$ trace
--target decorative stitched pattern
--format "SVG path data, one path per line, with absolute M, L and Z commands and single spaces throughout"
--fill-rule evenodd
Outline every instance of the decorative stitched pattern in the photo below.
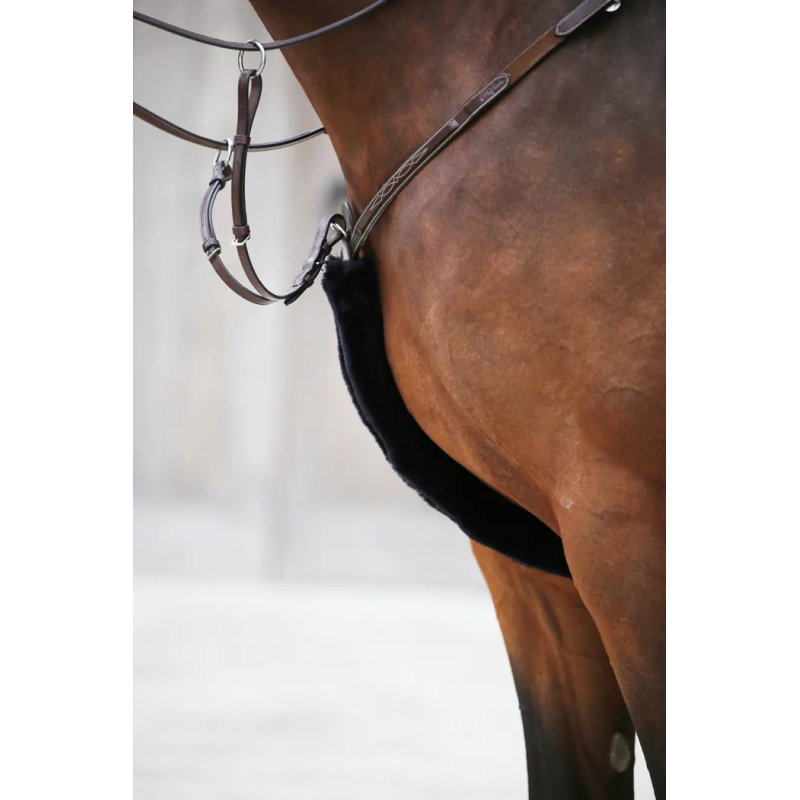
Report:
M 391 177 L 387 181 L 369 203 L 362 216 L 366 216 L 374 207 L 381 204 L 391 193 L 400 181 L 407 176 L 412 169 L 423 157 L 427 153 L 428 147 L 424 144 L 419 150 L 412 154 Z
M 362 218 L 367 215 L 374 205 L 379 205 L 391 192 L 397 185 L 422 158 L 427 153 L 429 142 L 437 136 L 448 125 L 452 123 L 452 117 L 420 148 L 405 162 L 401 166 L 380 189 L 376 196 L 372 199 L 363 213 Z M 495 78 L 483 89 L 467 101 L 459 112 L 472 102 L 477 101 L 481 106 L 492 98 L 499 89 L 505 88 L 508 82 L 508 75 L 502 74 Z M 471 119 L 474 113 L 467 119 Z
M 474 99 L 483 104 L 493 97 L 499 90 L 504 88 L 508 84 L 509 78 L 506 73 L 502 73 L 493 79 L 490 83 L 465 105 L 466 106 Z
M 568 35 L 585 22 L 610 2 L 604 2 L 595 9 L 590 11 L 583 17 L 579 16 L 579 12 L 587 3 L 596 2 L 596 0 L 584 0 L 581 4 L 556 24 L 555 31 L 556 35 L 560 36 L 564 36 Z M 561 29 L 562 24 L 575 15 L 578 15 L 578 19 L 573 26 L 567 29 Z
M 501 73 L 482 89 L 474 95 L 417 150 L 401 166 L 387 181 L 369 203 L 356 222 L 351 237 L 354 253 L 363 245 L 369 233 L 384 211 L 406 184 L 412 180 L 419 170 L 452 140 L 479 113 L 510 85 L 510 76 L 506 73 Z M 448 128 L 449 134 L 444 137 L 439 136 Z M 459 120 L 459 116 L 466 110 L 467 114 Z

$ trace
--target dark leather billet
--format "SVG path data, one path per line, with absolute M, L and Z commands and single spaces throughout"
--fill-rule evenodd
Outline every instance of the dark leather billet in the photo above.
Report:
M 366 7 L 331 23 L 303 34 L 282 40 L 275 40 L 261 43 L 259 47 L 265 51 L 280 50 L 306 42 L 327 34 L 344 27 L 375 11 L 385 4 L 390 0 L 376 0 Z M 260 48 L 251 40 L 247 42 L 240 42 L 225 40 L 197 33 L 163 21 L 143 13 L 133 10 L 133 19 L 152 26 L 169 33 L 207 45 L 227 49 L 241 51 L 256 51 Z
M 506 67 L 504 71 L 510 75 L 512 83 L 516 83 L 539 63 L 542 59 L 563 42 L 564 38 L 556 36 L 553 28 L 541 36 Z
M 332 215 L 322 221 L 310 255 L 296 281 L 285 294 L 277 294 L 266 288 L 260 280 L 251 261 L 246 243 L 250 235 L 250 228 L 247 220 L 245 186 L 247 154 L 250 147 L 250 133 L 261 95 L 262 81 L 254 70 L 241 72 L 238 85 L 238 108 L 237 131 L 232 143 L 233 166 L 219 159 L 215 162 L 211 179 L 201 205 L 200 219 L 203 250 L 212 266 L 224 283 L 239 296 L 255 304 L 265 305 L 282 300 L 289 303 L 301 295 L 315 280 L 331 251 L 333 245 L 327 241 L 333 222 L 344 230 L 345 220 L 341 215 Z M 255 291 L 250 290 L 236 279 L 227 268 L 221 258 L 221 246 L 216 236 L 213 224 L 213 207 L 219 193 L 228 181 L 232 181 L 232 200 L 233 236 L 243 269 Z
M 572 33 L 589 19 L 612 2 L 612 0 L 584 0 L 581 4 L 559 21 L 555 28 L 555 35 L 559 37 L 564 37 Z
M 554 27 L 541 36 L 518 56 L 497 76 L 473 97 L 431 137 L 409 156 L 382 186 L 363 211 L 355 225 L 351 238 L 353 253 L 357 254 L 364 245 L 370 232 L 386 209 L 402 190 L 425 166 L 440 151 L 484 111 L 547 56 L 586 21 L 614 0 L 584 0 L 580 5 L 566 16 Z
M 242 298 L 256 304 L 264 305 L 273 302 L 256 294 L 243 285 L 228 271 L 221 258 L 221 246 L 216 236 L 213 224 L 213 209 L 214 203 L 219 193 L 231 178 L 232 172 L 230 166 L 219 161 L 214 167 L 211 179 L 201 205 L 200 218 L 203 250 L 212 266 L 218 275 L 229 288 Z
M 133 115 L 138 118 L 166 133 L 193 144 L 215 150 L 225 151 L 227 146 L 225 141 L 217 140 L 194 133 L 171 122 L 133 101 Z M 275 150 L 292 146 L 326 133 L 324 127 L 319 127 L 288 138 L 271 142 L 256 143 L 250 144 L 249 150 L 260 152 Z
M 303 270 L 285 295 L 272 293 L 260 280 L 252 263 L 247 246 L 251 231 L 247 220 L 245 184 L 247 159 L 249 151 L 275 149 L 300 142 L 324 132 L 321 128 L 279 142 L 252 144 L 250 134 L 262 91 L 263 53 L 269 49 L 280 49 L 324 34 L 350 23 L 384 4 L 388 0 L 378 0 L 360 12 L 292 40 L 267 44 L 226 42 L 190 32 L 134 12 L 134 18 L 176 34 L 217 46 L 243 50 L 261 50 L 262 64 L 258 70 L 243 70 L 241 55 L 239 61 L 241 72 L 238 83 L 238 112 L 236 133 L 232 140 L 218 141 L 192 133 L 134 103 L 134 115 L 172 135 L 198 145 L 229 152 L 224 160 L 216 159 L 213 174 L 201 206 L 201 229 L 203 251 L 220 277 L 236 294 L 253 303 L 267 304 L 282 300 L 289 304 L 299 297 L 315 280 L 336 242 L 343 240 L 348 257 L 363 247 L 370 232 L 386 209 L 408 183 L 448 144 L 570 35 L 601 10 L 614 4 L 613 11 L 620 5 L 616 0 L 585 0 L 515 58 L 508 66 L 472 97 L 425 142 L 410 155 L 379 189 L 350 230 L 348 221 L 342 215 L 333 215 L 322 222 Z M 233 244 L 237 250 L 243 269 L 255 292 L 251 291 L 232 276 L 221 260 L 221 247 L 213 228 L 213 207 L 217 197 L 228 181 L 232 181 Z
M 403 163 L 384 184 L 366 207 L 356 223 L 351 237 L 353 252 L 357 252 L 363 244 L 372 228 L 384 211 L 403 189 L 434 156 L 454 138 L 479 114 L 497 100 L 510 85 L 510 76 L 503 73 L 497 76 L 465 103 L 447 122 L 410 156 Z

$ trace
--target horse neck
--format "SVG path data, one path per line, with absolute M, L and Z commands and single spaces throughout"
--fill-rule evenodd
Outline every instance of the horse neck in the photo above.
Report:
M 400 163 L 500 69 L 564 13 L 564 0 L 508 0 L 488 3 L 483 0 L 394 0 L 375 12 L 333 33 L 282 52 L 326 129 L 341 165 L 351 198 L 360 210 Z M 250 0 L 272 37 L 285 38 L 326 25 L 364 8 L 367 0 Z

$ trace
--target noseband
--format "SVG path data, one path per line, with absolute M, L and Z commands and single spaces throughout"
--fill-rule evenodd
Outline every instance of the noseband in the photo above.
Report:
M 285 139 L 264 143 L 252 143 L 250 135 L 262 92 L 261 74 L 265 65 L 267 52 L 295 46 L 344 27 L 385 5 L 390 0 L 378 0 L 362 10 L 329 25 L 289 39 L 263 43 L 253 40 L 243 43 L 221 40 L 183 29 L 135 11 L 134 19 L 176 35 L 209 45 L 239 51 L 238 108 L 236 134 L 222 142 L 193 133 L 133 102 L 134 115 L 165 132 L 191 143 L 216 150 L 211 179 L 201 205 L 201 227 L 203 251 L 220 278 L 239 296 L 255 304 L 266 305 L 281 300 L 288 306 L 312 285 L 337 245 L 341 245 L 348 259 L 362 250 L 371 231 L 386 209 L 408 183 L 443 149 L 482 113 L 502 97 L 550 53 L 601 10 L 617 11 L 622 0 L 585 0 L 529 46 L 475 94 L 429 138 L 406 159 L 381 187 L 356 220 L 348 203 L 343 205 L 341 214 L 332 214 L 321 221 L 310 252 L 299 275 L 285 294 L 275 293 L 265 287 L 254 269 L 247 247 L 251 232 L 247 220 L 245 193 L 247 153 L 275 150 L 309 140 L 325 132 L 322 127 Z M 229 181 L 232 185 L 233 244 L 252 289 L 242 284 L 228 271 L 221 258 L 221 248 L 213 227 L 213 208 L 219 193 Z M 243 58 L 245 51 L 259 52 L 260 63 L 257 69 L 244 69 Z

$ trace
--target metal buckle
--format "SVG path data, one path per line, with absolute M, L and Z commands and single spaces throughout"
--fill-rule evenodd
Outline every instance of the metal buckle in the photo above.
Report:
M 328 243 L 332 247 L 341 242 L 348 260 L 352 260 L 352 251 L 350 245 L 349 233 L 336 221 L 332 221 L 330 227 L 337 231 L 341 235 L 336 239 Z
M 340 242 L 344 244 L 345 249 L 349 254 L 349 236 L 346 229 L 346 222 L 343 216 L 335 214 L 323 219 L 320 223 L 310 251 L 303 265 L 303 269 L 293 282 L 291 296 L 284 301 L 287 306 L 297 300 L 302 293 L 313 284 L 331 254 L 332 248 Z M 330 236 L 333 229 L 334 235 Z
M 241 247 L 245 245 L 249 241 L 252 236 L 249 232 L 244 239 L 240 241 L 235 238 L 231 240 L 231 244 L 237 247 Z
M 334 246 L 344 238 L 347 236 L 347 232 L 338 222 L 332 221 L 329 226 L 329 230 L 332 229 L 336 230 L 339 234 L 339 236 L 328 243 L 331 247 Z
M 233 151 L 233 143 L 232 139 L 226 137 L 225 141 L 227 149 L 225 157 L 222 163 L 224 167 L 228 166 L 232 157 Z M 220 162 L 221 151 L 217 151 L 214 158 L 213 166 L 217 166 Z

